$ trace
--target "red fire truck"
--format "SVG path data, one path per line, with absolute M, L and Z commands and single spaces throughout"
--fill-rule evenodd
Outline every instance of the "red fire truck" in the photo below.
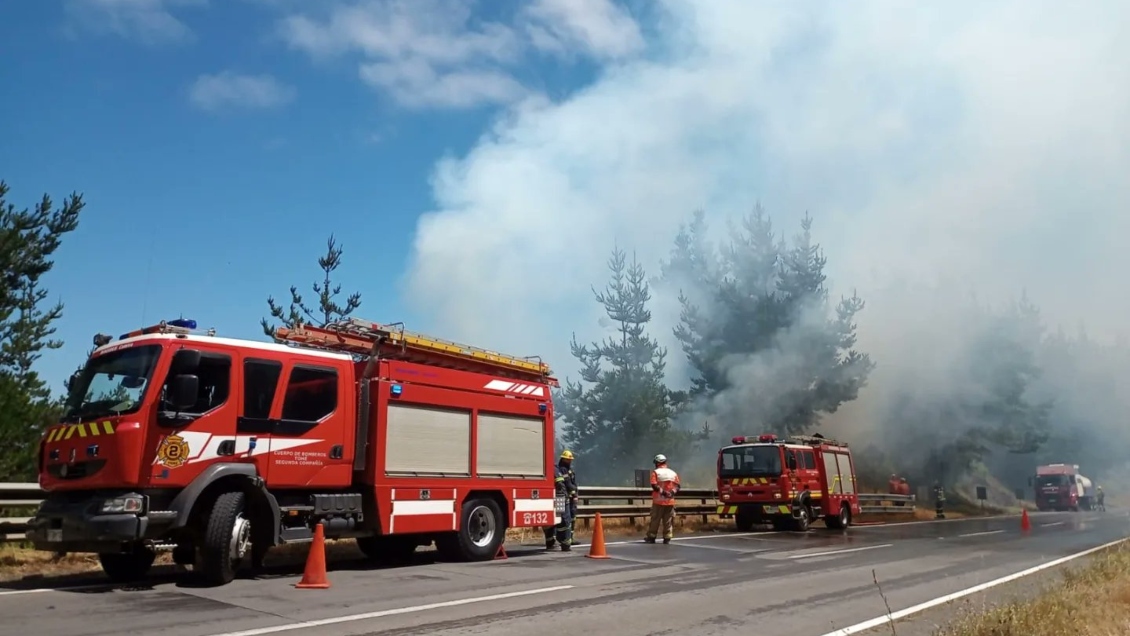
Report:
M 740 436 L 732 438 L 732 444 L 720 449 L 717 462 L 717 485 L 720 502 L 718 513 L 721 518 L 735 517 L 738 530 L 749 531 L 755 524 L 769 522 L 776 530 L 789 529 L 807 531 L 812 520 L 822 518 L 828 529 L 845 529 L 860 511 L 852 453 L 847 444 L 825 438 L 821 435 L 791 437 L 781 441 L 772 433 L 755 436 Z
M 40 443 L 39 482 L 47 494 L 26 534 L 38 550 L 97 553 L 106 574 L 116 581 L 143 578 L 159 551 L 171 551 L 173 559 L 210 584 L 227 584 L 243 562 L 258 567 L 270 546 L 312 541 L 314 525 L 322 523 L 326 538 L 352 538 L 371 559 L 403 555 L 434 541 L 442 559 L 483 560 L 496 556 L 508 527 L 546 527 L 558 523 L 565 501 L 554 498 L 552 386 L 558 386 L 547 365 L 535 359 L 513 357 L 404 331 L 401 325 L 384 325 L 353 319 L 322 327 L 279 328 L 274 344 L 195 333 L 196 321 L 181 319 L 125 334 L 116 341 L 102 334 L 95 337 L 96 350 L 74 379 L 63 421 L 47 430 Z

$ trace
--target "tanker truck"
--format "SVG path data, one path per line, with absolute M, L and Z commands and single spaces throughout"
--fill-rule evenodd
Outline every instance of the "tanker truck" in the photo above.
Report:
M 1035 477 L 1028 480 L 1033 487 L 1035 494 L 1035 502 L 1039 511 L 1055 510 L 1060 511 L 1070 510 L 1074 511 L 1092 509 L 1095 496 L 1094 484 L 1091 480 L 1080 473 L 1078 465 L 1061 463 L 1037 466 Z

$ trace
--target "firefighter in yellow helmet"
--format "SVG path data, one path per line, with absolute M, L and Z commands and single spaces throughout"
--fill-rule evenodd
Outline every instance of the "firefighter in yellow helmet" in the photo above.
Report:
M 561 522 L 554 527 L 544 527 L 544 532 L 547 550 L 552 549 L 556 543 L 560 543 L 561 551 L 571 551 L 577 504 L 577 492 L 575 476 L 572 470 L 573 453 L 568 450 L 564 450 L 560 457 L 555 470 L 555 497 L 566 497 L 566 504 L 561 516 Z

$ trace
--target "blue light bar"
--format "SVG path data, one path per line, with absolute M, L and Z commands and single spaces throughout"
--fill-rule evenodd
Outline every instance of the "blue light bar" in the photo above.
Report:
M 181 318 L 168 321 L 167 322 L 168 325 L 176 327 L 182 327 L 187 329 L 194 330 L 197 328 L 197 322 L 192 319 L 187 319 Z
M 403 389 L 402 385 L 398 384 L 391 384 L 390 387 L 390 392 L 393 397 L 399 397 L 402 393 Z

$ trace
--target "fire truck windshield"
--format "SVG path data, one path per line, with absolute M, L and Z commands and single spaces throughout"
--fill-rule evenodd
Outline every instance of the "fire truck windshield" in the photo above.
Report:
M 119 350 L 90 359 L 82 370 L 72 376 L 63 422 L 129 413 L 137 410 L 141 405 L 162 349 L 161 345 L 143 345 Z
M 782 471 L 781 451 L 779 447 L 774 445 L 762 445 L 758 446 L 744 446 L 725 449 L 722 452 L 722 461 L 719 476 L 724 478 L 729 477 L 744 477 L 761 476 L 772 477 L 779 476 Z
M 1036 482 L 1036 487 L 1057 487 L 1068 486 L 1070 482 L 1067 475 L 1059 474 L 1057 475 L 1042 475 L 1037 477 Z

